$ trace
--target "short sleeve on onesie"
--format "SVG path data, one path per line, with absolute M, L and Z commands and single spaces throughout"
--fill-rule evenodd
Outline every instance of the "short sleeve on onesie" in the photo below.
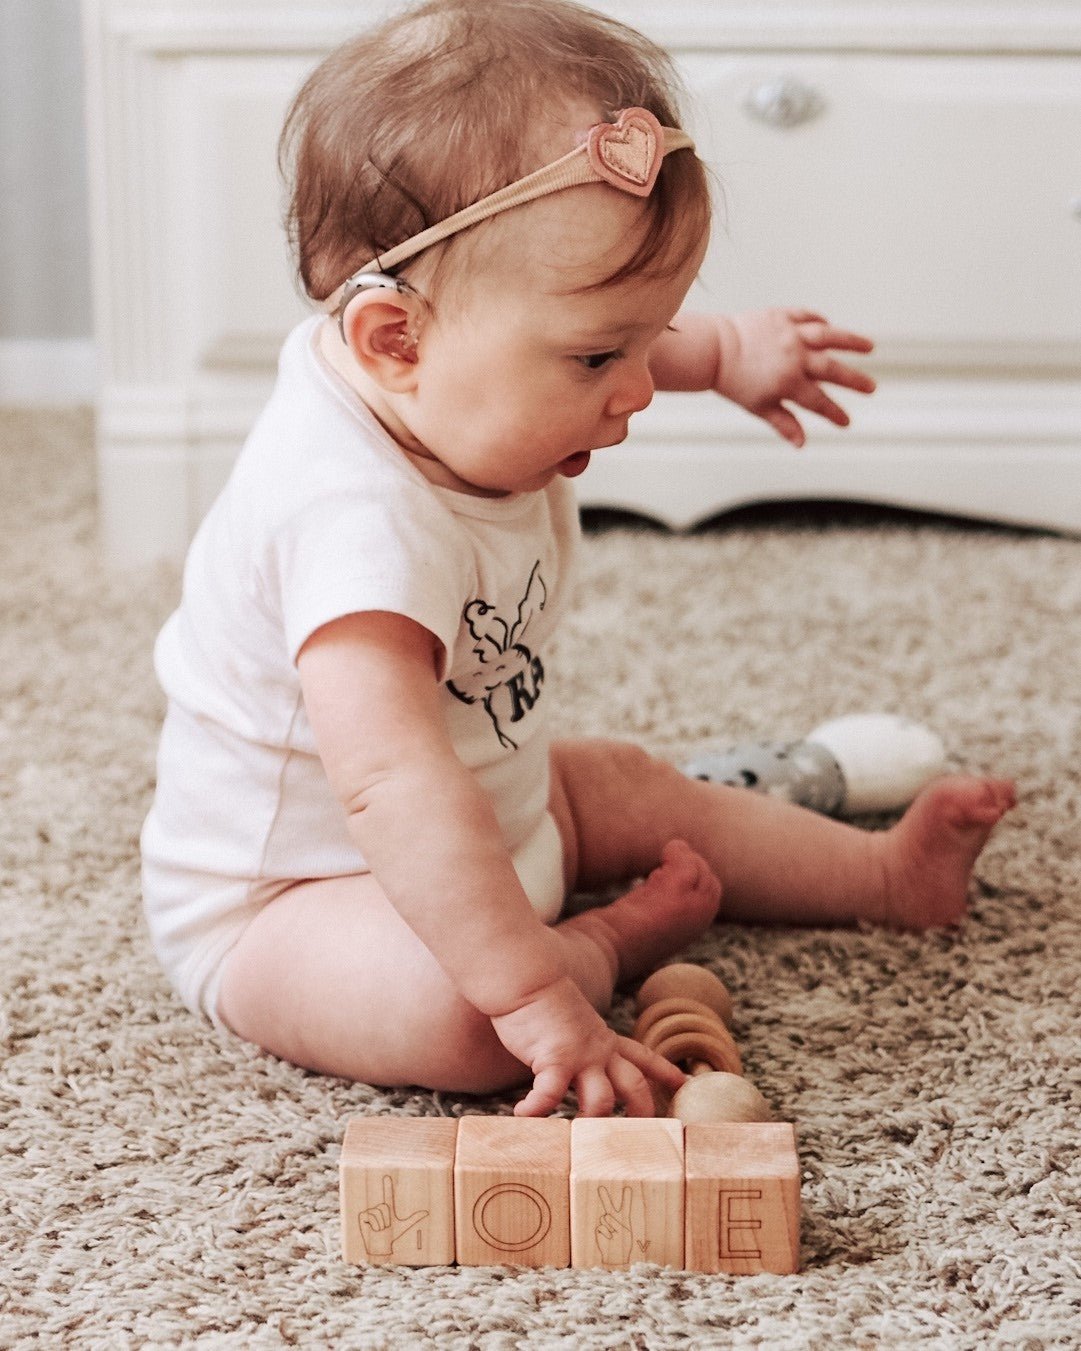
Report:
M 162 863 L 244 878 L 329 876 L 365 866 L 325 777 L 303 705 L 295 659 L 309 636 L 324 624 L 350 613 L 379 610 L 405 615 L 431 632 L 443 647 L 442 700 L 455 750 L 488 790 L 509 847 L 527 838 L 548 805 L 547 703 L 544 697 L 546 648 L 569 591 L 578 534 L 574 492 L 563 478 L 541 492 L 489 499 L 451 491 L 428 483 L 357 397 L 317 357 L 318 317 L 297 326 L 284 346 L 275 390 L 188 552 L 182 602 L 159 635 L 155 666 L 170 703 L 160 751 L 158 788 L 144 840 Z
M 268 578 L 277 595 L 287 652 L 293 663 L 307 639 L 324 624 L 353 612 L 379 610 L 407 616 L 434 634 L 443 647 L 445 676 L 460 620 L 463 596 L 472 570 L 465 541 L 448 528 L 447 511 L 424 489 L 410 482 L 399 486 L 397 506 L 344 492 L 309 503 L 280 526 L 269 545 Z

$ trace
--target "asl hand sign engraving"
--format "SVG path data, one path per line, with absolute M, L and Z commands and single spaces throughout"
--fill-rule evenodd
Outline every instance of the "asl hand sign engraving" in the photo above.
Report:
M 382 1180 L 383 1202 L 358 1213 L 358 1221 L 362 1238 L 370 1259 L 389 1258 L 398 1240 L 428 1216 L 429 1212 L 424 1209 L 406 1217 L 397 1214 L 393 1177 L 385 1174 Z
M 631 1225 L 632 1188 L 626 1184 L 622 1189 L 618 1209 L 613 1203 L 608 1187 L 601 1186 L 599 1190 L 602 1212 L 595 1231 L 596 1240 L 603 1264 L 609 1267 L 624 1266 L 630 1263 L 634 1237 Z

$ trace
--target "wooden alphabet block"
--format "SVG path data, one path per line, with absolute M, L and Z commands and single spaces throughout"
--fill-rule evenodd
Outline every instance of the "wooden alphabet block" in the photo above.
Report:
M 686 1268 L 699 1272 L 739 1274 L 771 1273 L 789 1274 L 799 1270 L 799 1165 L 792 1123 L 742 1123 L 738 1124 L 687 1124 L 685 1131 L 686 1209 Z
M 356 1117 L 348 1120 L 340 1161 L 340 1187 L 343 1255 L 345 1262 L 417 1266 L 451 1264 L 455 1258 L 453 1171 L 458 1122 L 448 1118 Z
M 569 1203 L 570 1121 L 554 1118 L 539 1119 L 468 1116 L 459 1121 L 455 1170 L 455 1196 L 457 1261 L 465 1265 L 503 1264 L 533 1267 L 569 1265 Z
M 684 1249 L 684 1159 L 682 1123 L 676 1120 L 621 1118 L 577 1118 L 572 1122 L 570 1194 L 571 1218 L 571 1263 L 576 1268 L 601 1267 L 610 1270 L 625 1270 L 634 1262 L 651 1262 L 682 1268 Z

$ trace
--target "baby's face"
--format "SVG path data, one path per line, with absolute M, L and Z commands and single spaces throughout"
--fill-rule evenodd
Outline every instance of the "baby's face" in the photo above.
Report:
M 654 388 L 647 363 L 650 347 L 677 313 L 700 266 L 705 240 L 679 272 L 668 278 L 638 278 L 589 293 L 579 288 L 611 273 L 632 251 L 642 229 L 640 202 L 601 185 L 575 188 L 520 208 L 513 232 L 501 241 L 484 273 L 454 284 L 435 316 L 424 321 L 418 350 L 417 386 L 405 413 L 414 451 L 439 463 L 439 481 L 486 495 L 543 489 L 559 473 L 573 478 L 587 467 L 591 452 L 623 442 L 631 416 L 651 403 Z

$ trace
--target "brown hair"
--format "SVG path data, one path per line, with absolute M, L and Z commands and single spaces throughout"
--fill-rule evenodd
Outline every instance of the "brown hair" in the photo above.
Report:
M 677 77 L 668 54 L 640 34 L 613 19 L 564 0 L 426 0 L 343 45 L 324 60 L 303 85 L 289 110 L 279 144 L 279 163 L 292 188 L 286 223 L 302 286 L 313 299 L 323 299 L 360 266 L 404 240 L 541 165 L 546 159 L 525 133 L 530 115 L 576 97 L 599 107 L 605 120 L 627 106 L 646 107 L 663 125 L 678 126 Z M 636 249 L 601 285 L 649 272 L 682 268 L 710 223 L 709 189 L 704 167 L 693 153 L 679 150 L 666 156 L 651 196 L 643 202 L 648 222 Z M 444 251 L 437 264 L 491 224 L 489 220 L 429 251 Z

